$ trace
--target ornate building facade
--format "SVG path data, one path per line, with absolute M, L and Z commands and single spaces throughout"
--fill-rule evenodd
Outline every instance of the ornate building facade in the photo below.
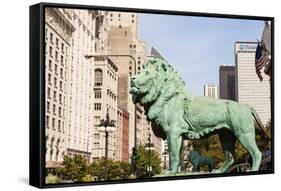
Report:
M 94 85 L 93 81 L 94 77 L 94 62 L 85 58 L 86 55 L 94 51 L 94 45 L 96 40 L 95 35 L 95 25 L 96 27 L 95 19 L 98 15 L 98 11 L 93 11 L 73 9 L 72 12 L 72 22 L 75 28 L 74 32 L 72 35 L 69 56 L 69 61 L 67 87 L 67 140 L 67 154 L 71 156 L 76 155 L 80 155 L 89 159 L 91 154 L 89 141 L 93 123 L 94 97 L 93 89 Z
M 46 152 L 46 167 L 49 168 L 59 167 L 66 152 L 67 133 L 66 120 L 66 110 L 67 78 L 66 72 L 69 64 L 68 56 L 70 51 L 71 41 L 72 34 L 75 30 L 74 26 L 68 21 L 71 19 L 70 12 L 63 11 L 62 9 L 51 9 L 47 8 L 45 14 L 46 21 L 45 30 L 45 61 L 46 97 L 45 107 L 46 111 L 46 132 L 45 136 Z
M 81 155 L 90 162 L 105 156 L 105 132 L 99 132 L 97 127 L 102 119 L 105 119 L 108 110 L 110 119 L 116 121 L 116 129 L 114 133 L 109 133 L 108 144 L 108 157 L 114 160 L 129 161 L 132 149 L 135 145 L 135 129 L 137 129 L 136 145 L 145 145 L 151 132 L 150 125 L 141 106 L 135 106 L 129 93 L 130 81 L 131 76 L 140 72 L 147 59 L 147 50 L 146 43 L 138 39 L 138 15 L 134 13 L 115 12 L 69 9 L 47 8 L 46 13 L 46 27 L 45 34 L 46 49 L 45 53 L 46 57 L 46 146 L 46 168 L 55 168 L 61 166 L 64 156 Z M 152 135 L 152 142 L 159 147 L 159 140 Z M 95 55 L 92 57 L 86 57 L 86 55 Z

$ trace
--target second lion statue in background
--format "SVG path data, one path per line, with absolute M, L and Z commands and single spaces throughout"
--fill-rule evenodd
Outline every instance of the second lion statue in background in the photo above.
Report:
M 222 148 L 225 154 L 225 160 L 219 168 L 212 171 L 215 173 L 224 173 L 235 161 L 235 144 L 238 139 L 251 156 L 253 161 L 251 171 L 258 171 L 261 161 L 262 155 L 257 146 L 255 138 L 255 134 L 254 119 L 257 123 L 260 129 L 264 128 L 256 112 L 250 106 L 238 103 L 234 101 L 195 96 L 186 88 L 185 84 L 177 72 L 166 61 L 159 59 L 151 59 L 144 67 L 140 74 L 136 75 L 131 78 L 131 87 L 130 92 L 132 95 L 134 104 L 138 103 L 143 106 L 148 119 L 152 124 L 152 129 L 155 135 L 164 139 L 167 139 L 170 159 L 170 169 L 165 174 L 172 175 L 177 173 L 180 162 L 180 153 L 183 139 L 191 140 L 204 138 L 214 134 L 218 134 Z

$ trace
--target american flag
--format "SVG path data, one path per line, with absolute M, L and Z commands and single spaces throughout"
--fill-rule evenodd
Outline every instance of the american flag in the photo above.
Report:
M 261 82 L 263 79 L 263 78 L 261 74 L 261 69 L 265 66 L 270 62 L 270 53 L 268 53 L 265 49 L 263 44 L 262 43 L 258 43 L 258 45 L 256 49 L 255 62 L 256 72 Z

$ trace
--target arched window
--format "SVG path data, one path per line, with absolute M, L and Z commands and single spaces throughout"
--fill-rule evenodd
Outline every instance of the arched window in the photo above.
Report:
M 55 161 L 58 161 L 59 152 L 60 138 L 59 138 L 56 143 L 56 147 L 55 145 L 56 149 L 55 156 Z
M 50 149 L 50 161 L 53 161 L 53 151 L 54 149 L 53 148 L 54 144 L 53 146 L 55 139 L 54 137 L 51 138 Z
M 95 72 L 95 86 L 102 86 L 102 70 L 100 69 L 96 69 Z
M 55 139 L 53 136 L 51 139 L 51 146 L 52 148 L 55 140 Z
M 45 137 L 45 155 L 47 153 L 48 149 L 48 142 L 49 136 L 47 134 Z
M 57 141 L 56 147 L 58 148 L 60 143 L 60 137 Z

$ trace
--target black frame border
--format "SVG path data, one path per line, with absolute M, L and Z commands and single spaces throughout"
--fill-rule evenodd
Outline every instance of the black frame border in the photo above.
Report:
M 101 185 L 121 183 L 127 183 L 150 182 L 159 181 L 180 180 L 203 178 L 230 177 L 234 176 L 257 175 L 273 174 L 275 169 L 274 162 L 275 164 L 275 136 L 274 131 L 275 127 L 274 110 L 274 72 L 275 74 L 274 65 L 274 17 L 261 16 L 239 15 L 227 14 L 209 13 L 163 10 L 134 8 L 116 7 L 72 4 L 52 3 L 40 3 L 30 6 L 29 12 L 30 12 L 29 18 L 30 24 L 29 41 L 30 45 L 29 50 L 30 66 L 29 82 L 30 86 L 29 99 L 29 122 L 30 120 L 29 129 L 29 184 L 36 187 L 43 188 L 54 188 L 63 187 L 84 186 Z M 272 170 L 250 172 L 230 173 L 210 174 L 179 176 L 159 177 L 151 179 L 140 179 L 118 180 L 78 183 L 45 184 L 45 45 L 45 9 L 50 7 L 55 8 L 88 9 L 110 11 L 129 12 L 155 14 L 190 16 L 216 18 L 235 19 L 260 20 L 267 20 L 271 21 L 271 37 L 272 63 L 271 86 L 271 109 L 272 141 L 271 145 L 272 149 Z

